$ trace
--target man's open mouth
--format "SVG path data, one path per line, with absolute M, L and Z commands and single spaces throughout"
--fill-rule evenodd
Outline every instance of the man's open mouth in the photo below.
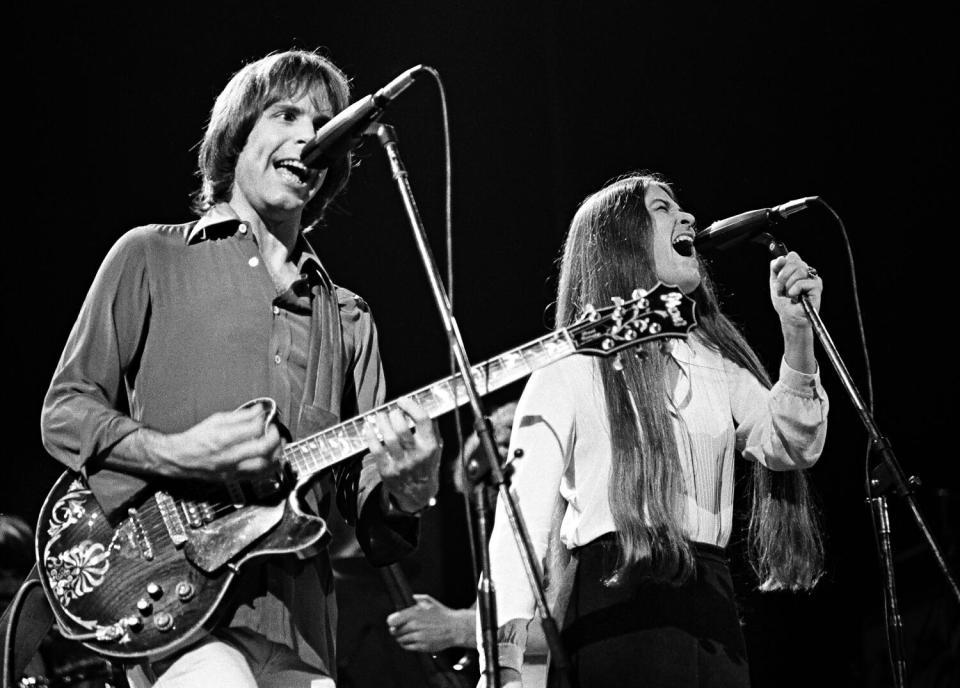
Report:
M 274 167 L 292 177 L 301 184 L 309 184 L 313 177 L 313 171 L 305 165 L 299 160 L 291 158 L 274 161 Z

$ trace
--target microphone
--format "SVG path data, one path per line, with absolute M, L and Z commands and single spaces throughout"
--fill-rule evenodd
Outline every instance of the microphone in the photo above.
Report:
M 748 211 L 713 223 L 695 235 L 693 239 L 693 245 L 698 251 L 709 250 L 722 250 L 742 241 L 750 239 L 759 234 L 772 225 L 789 216 L 806 208 L 813 202 L 819 200 L 818 195 L 790 201 L 774 207 Z
M 306 144 L 301 152 L 301 162 L 310 167 L 322 169 L 328 167 L 350 151 L 357 144 L 367 128 L 379 119 L 389 103 L 412 84 L 418 74 L 425 69 L 423 65 L 418 65 L 405 71 L 379 90 L 353 103 L 320 127 L 314 138 Z

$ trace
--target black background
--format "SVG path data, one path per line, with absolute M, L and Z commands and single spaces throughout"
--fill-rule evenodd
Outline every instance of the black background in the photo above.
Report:
M 449 98 L 453 161 L 455 307 L 469 356 L 475 363 L 538 336 L 549 327 L 557 256 L 567 223 L 580 200 L 615 175 L 641 168 L 663 172 L 702 225 L 738 212 L 815 194 L 825 199 L 846 223 L 852 245 L 876 390 L 876 419 L 907 472 L 924 478 L 919 500 L 937 536 L 955 557 L 957 516 L 953 339 L 943 333 L 953 326 L 956 54 L 945 11 L 915 4 L 779 2 L 695 4 L 671 2 L 429 2 L 412 3 L 156 3 L 135 8 L 82 3 L 23 6 L 7 88 L 7 200 L 15 209 L 4 236 L 3 317 L 7 391 L 2 510 L 33 520 L 60 467 L 42 450 L 38 429 L 39 408 L 57 358 L 99 262 L 120 233 L 138 224 L 189 220 L 188 195 L 195 187 L 195 149 L 215 95 L 242 64 L 274 50 L 320 47 L 351 76 L 357 98 L 419 62 L 439 69 Z M 823 502 L 830 570 L 816 592 L 798 596 L 752 594 L 747 575 L 739 575 L 755 685 L 885 684 L 879 570 L 863 499 L 865 432 L 824 356 L 819 357 L 832 403 L 828 449 L 811 474 Z M 367 144 L 348 190 L 312 239 L 335 280 L 365 296 L 376 314 L 392 397 L 416 388 L 448 373 L 444 338 L 401 206 L 380 150 Z M 822 315 L 864 396 L 867 382 L 857 333 L 851 275 L 838 225 L 826 211 L 817 208 L 790 219 L 780 236 L 820 270 L 826 285 Z M 957 615 L 904 507 L 890 500 L 911 667 L 922 685 L 944 659 L 935 630 L 945 614 Z M 444 262 L 441 109 L 436 89 L 425 80 L 403 95 L 389 111 L 437 259 Z M 779 329 L 766 294 L 767 260 L 759 248 L 746 247 L 713 262 L 726 305 L 773 371 L 780 356 Z M 419 583 L 450 604 L 468 604 L 473 593 L 457 502 L 447 491 L 422 556 L 435 564 Z

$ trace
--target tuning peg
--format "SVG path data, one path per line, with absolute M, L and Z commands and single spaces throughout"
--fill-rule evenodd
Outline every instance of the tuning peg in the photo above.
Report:
M 632 299 L 640 299 L 646 297 L 648 292 L 645 290 L 637 288 L 632 291 L 631 295 Z
M 595 307 L 589 303 L 584 306 L 583 311 L 583 316 L 592 321 L 595 320 L 599 317 Z
M 625 302 L 623 298 L 617 296 L 613 296 L 611 300 L 615 306 L 623 306 Z

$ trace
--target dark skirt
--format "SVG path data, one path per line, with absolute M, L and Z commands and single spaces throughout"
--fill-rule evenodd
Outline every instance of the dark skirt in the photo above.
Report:
M 578 567 L 563 625 L 562 635 L 580 688 L 633 686 L 683 688 L 737 688 L 749 686 L 749 673 L 744 638 L 741 630 L 728 563 L 723 548 L 695 543 L 696 574 L 679 588 L 649 581 L 613 587 L 602 584 L 615 568 L 619 545 L 611 533 L 577 549 Z

